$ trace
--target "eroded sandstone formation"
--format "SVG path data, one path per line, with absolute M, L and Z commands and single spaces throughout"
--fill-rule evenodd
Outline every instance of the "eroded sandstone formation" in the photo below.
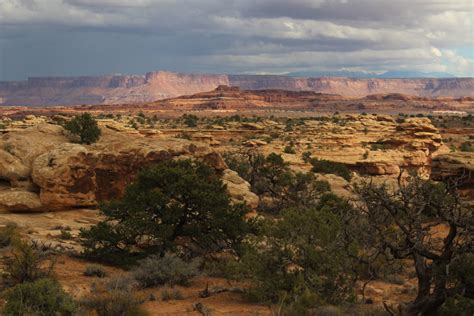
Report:
M 64 135 L 63 129 L 59 126 L 47 124 L 42 124 L 17 132 L 5 134 L 0 141 L 0 211 L 46 211 L 97 206 L 98 201 L 108 200 L 120 197 L 123 193 L 127 184 L 133 180 L 137 172 L 144 167 L 162 161 L 177 158 L 189 158 L 201 160 L 213 167 L 222 177 L 224 183 L 228 183 L 229 192 L 234 202 L 245 202 L 254 208 L 258 202 L 258 197 L 249 191 L 249 184 L 230 171 L 220 156 L 204 144 L 173 138 L 159 139 L 146 138 L 142 136 L 121 133 L 105 128 L 100 142 L 91 146 L 86 146 L 70 143 Z

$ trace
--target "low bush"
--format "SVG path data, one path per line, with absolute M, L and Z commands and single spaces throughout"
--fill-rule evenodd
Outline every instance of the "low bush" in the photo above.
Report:
M 312 159 L 311 161 L 312 167 L 313 165 L 312 171 L 316 173 L 330 174 L 334 174 L 339 176 L 347 180 L 348 181 L 350 181 L 352 177 L 352 173 L 351 172 L 345 164 L 339 163 L 322 159 Z
M 85 270 L 83 274 L 86 276 L 104 278 L 107 274 L 105 270 L 102 266 L 96 265 L 88 265 Z
M 61 230 L 60 233 L 59 238 L 63 240 L 69 240 L 73 238 L 73 237 L 70 231 L 65 230 Z
M 287 145 L 284 149 L 284 153 L 290 154 L 294 154 L 296 153 L 294 147 L 290 145 Z
M 175 288 L 171 289 L 172 290 L 166 289 L 162 290 L 161 295 L 161 299 L 162 301 L 177 300 L 182 300 L 184 297 L 181 291 Z
M 12 288 L 7 290 L 5 297 L 6 303 L 2 315 L 63 315 L 61 316 L 73 315 L 76 309 L 76 305 L 71 297 L 64 291 L 56 280 L 50 279 L 43 279 L 33 282 L 19 284 Z
M 474 144 L 470 142 L 466 142 L 462 143 L 460 147 L 460 151 L 465 152 L 474 152 Z
M 0 248 L 3 248 L 11 245 L 14 240 L 18 238 L 17 224 L 13 223 L 7 223 L 4 227 L 0 228 Z
M 460 295 L 456 295 L 447 299 L 444 305 L 440 309 L 439 315 L 444 316 L 454 315 L 467 316 L 471 316 L 474 310 L 474 299 L 466 297 Z
M 23 241 L 16 242 L 12 252 L 12 256 L 5 259 L 5 270 L 8 276 L 7 279 L 13 284 L 36 281 L 36 280 L 50 276 L 55 262 L 48 255 L 48 253 L 36 249 L 29 244 Z
M 141 287 L 149 287 L 166 284 L 173 286 L 174 285 L 186 285 L 189 283 L 189 279 L 198 274 L 198 267 L 200 264 L 200 260 L 195 259 L 190 262 L 186 262 L 172 254 L 167 254 L 163 257 L 159 257 L 154 255 L 140 261 L 138 265 L 132 271 L 133 275 Z
M 96 316 L 143 316 L 148 314 L 141 306 L 142 301 L 131 291 L 116 289 L 118 290 L 113 290 L 96 293 L 94 293 L 82 301 L 82 305 L 89 311 L 94 311 Z

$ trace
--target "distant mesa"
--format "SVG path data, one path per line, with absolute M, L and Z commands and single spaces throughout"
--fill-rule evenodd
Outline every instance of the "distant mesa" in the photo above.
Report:
M 23 81 L 6 81 L 0 82 L 0 105 L 27 106 L 74 105 L 87 104 L 91 105 L 104 104 L 126 104 L 150 102 L 209 91 L 216 89 L 221 92 L 227 92 L 238 93 L 238 89 L 245 90 L 272 90 L 305 91 L 319 93 L 340 95 L 346 97 L 363 97 L 369 95 L 392 94 L 391 99 L 397 94 L 418 97 L 474 97 L 474 78 L 433 78 L 393 79 L 371 78 L 323 77 L 316 78 L 275 75 L 230 75 L 208 74 L 189 74 L 158 71 L 148 73 L 144 75 L 116 75 L 68 77 L 36 77 Z

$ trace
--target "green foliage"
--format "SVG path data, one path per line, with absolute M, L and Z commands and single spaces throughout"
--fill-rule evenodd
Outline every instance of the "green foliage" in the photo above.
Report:
M 5 270 L 7 273 L 10 283 L 15 284 L 35 281 L 39 279 L 48 277 L 51 273 L 54 265 L 54 261 L 48 257 L 47 253 L 37 250 L 29 244 L 23 241 L 19 241 L 14 244 L 11 257 L 7 257 L 5 260 Z
M 460 151 L 465 152 L 474 152 L 474 146 L 472 142 L 470 142 L 466 141 L 468 142 L 463 142 L 460 147 Z
M 182 300 L 184 297 L 181 291 L 175 288 L 174 288 L 170 290 L 168 289 L 163 289 L 160 294 L 161 296 L 161 300 L 163 301 L 178 300 Z
M 106 276 L 107 274 L 105 270 L 102 266 L 98 265 L 88 265 L 85 270 L 83 274 L 86 276 L 93 277 L 97 277 L 102 278 Z
M 202 255 L 211 252 L 227 249 L 237 251 L 249 228 L 249 223 L 243 217 L 249 211 L 245 205 L 232 205 L 226 189 L 222 182 L 211 168 L 203 163 L 182 160 L 180 161 L 167 161 L 140 172 L 136 181 L 128 187 L 122 199 L 101 205 L 101 210 L 107 219 L 88 230 L 83 229 L 80 234 L 85 255 L 104 260 L 108 259 L 117 262 L 123 262 L 128 259 L 138 259 L 153 254 L 163 255 L 169 251 L 173 252 L 179 249 L 190 256 Z M 181 241 L 178 247 L 177 239 Z
M 348 181 L 350 181 L 352 177 L 352 174 L 350 170 L 344 164 L 326 160 L 322 159 L 312 159 L 311 161 L 312 167 L 313 165 L 312 171 L 316 173 L 330 174 L 334 174 L 339 176 L 347 180 Z
M 252 286 L 248 293 L 249 298 L 261 302 L 295 302 L 305 297 L 311 297 L 312 304 L 335 303 L 352 300 L 353 296 L 352 289 L 354 278 L 351 268 L 351 261 L 341 247 L 341 240 L 342 224 L 339 212 L 349 207 L 348 203 L 330 194 L 322 196 L 318 203 L 309 208 L 297 207 L 283 210 L 278 220 L 268 219 L 263 223 L 262 239 L 255 240 L 244 257 L 243 261 L 252 281 Z
M 13 242 L 19 238 L 18 229 L 16 223 L 10 222 L 5 225 L 5 226 L 0 228 L 0 248 L 3 248 L 11 245 L 12 243 Z
M 198 117 L 194 115 L 190 115 L 184 114 L 186 115 L 183 115 L 184 124 L 188 126 L 189 127 L 197 127 Z
M 297 205 L 311 201 L 322 192 L 329 191 L 329 186 L 326 182 L 317 180 L 313 173 L 294 173 L 280 155 L 273 153 L 265 157 L 261 154 L 248 152 L 247 154 L 237 155 L 225 154 L 224 158 L 229 167 L 239 173 L 239 175 L 250 183 L 252 191 L 262 197 L 267 197 L 271 199 L 261 199 L 259 207 L 261 211 L 276 212 L 292 205 Z
M 64 229 L 60 231 L 60 233 L 59 238 L 65 240 L 69 240 L 73 238 L 73 237 L 70 231 L 64 230 Z
M 310 162 L 311 158 L 312 152 L 308 151 L 304 151 L 306 152 L 303 152 L 302 157 L 303 161 L 306 163 Z
M 288 154 L 294 154 L 296 153 L 294 147 L 290 145 L 288 145 L 284 148 L 284 152 Z
M 81 301 L 85 308 L 91 311 L 94 311 L 97 316 L 144 316 L 149 314 L 141 307 L 141 301 L 131 290 L 115 289 L 99 292 L 95 292 L 87 298 Z
M 50 279 L 41 279 L 37 281 L 19 284 L 12 288 L 7 290 L 5 296 L 6 304 L 2 314 L 7 315 L 60 315 L 62 316 L 73 315 L 76 309 L 76 305 L 73 300 L 68 294 L 64 292 L 60 285 L 57 281 Z
M 466 297 L 460 295 L 456 295 L 447 299 L 444 305 L 440 309 L 439 315 L 444 316 L 449 316 L 453 315 L 462 316 L 472 316 L 474 309 L 474 299 Z
M 189 279 L 197 275 L 199 271 L 198 268 L 201 260 L 195 259 L 189 262 L 184 261 L 175 255 L 171 254 L 167 254 L 163 257 L 154 255 L 139 261 L 138 265 L 133 270 L 133 275 L 134 277 L 142 287 L 153 287 L 153 286 L 166 284 L 171 286 L 176 285 L 186 285 L 189 283 Z
M 98 126 L 97 121 L 93 118 L 91 114 L 85 113 L 79 116 L 76 116 L 65 124 L 65 129 L 69 131 L 73 135 L 79 137 L 79 142 L 82 144 L 89 144 L 94 143 L 98 141 L 101 135 L 101 131 Z

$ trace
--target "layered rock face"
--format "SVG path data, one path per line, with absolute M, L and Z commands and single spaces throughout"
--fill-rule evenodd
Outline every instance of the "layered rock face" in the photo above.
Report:
M 438 130 L 434 127 L 428 118 L 409 118 L 397 123 L 391 116 L 355 115 L 338 116 L 329 119 L 320 121 L 306 121 L 305 126 L 288 133 L 287 137 L 295 138 L 295 146 L 297 154 L 283 154 L 285 159 L 296 165 L 307 166 L 300 157 L 303 152 L 309 152 L 313 158 L 328 160 L 345 164 L 351 169 L 363 175 L 376 176 L 388 176 L 395 177 L 399 175 L 402 170 L 412 170 L 426 176 L 430 173 L 432 156 L 442 148 L 442 140 Z M 273 142 L 260 148 L 265 154 L 281 151 L 286 146 L 279 143 Z
M 147 102 L 212 90 L 221 85 L 235 86 L 248 90 L 277 89 L 299 91 L 310 91 L 354 97 L 359 97 L 374 94 L 400 93 L 417 96 L 443 96 L 458 97 L 474 95 L 474 78 L 420 79 L 363 79 L 341 78 L 299 78 L 284 76 L 245 75 L 184 74 L 160 71 L 147 73 L 146 75 L 126 75 L 87 77 L 62 77 L 30 78 L 26 81 L 16 82 L 0 82 L 0 105 L 26 105 L 33 106 L 97 104 L 115 104 Z
M 249 189 L 249 184 L 235 175 L 229 177 L 230 171 L 220 156 L 205 145 L 178 139 L 155 139 L 145 138 L 139 135 L 128 135 L 105 129 L 100 142 L 92 146 L 85 146 L 69 143 L 64 135 L 60 126 L 44 124 L 18 132 L 6 134 L 0 141 L 0 148 L 6 148 L 10 151 L 0 150 L 0 178 L 2 182 L 0 189 L 0 211 L 46 211 L 97 206 L 98 201 L 115 199 L 122 195 L 126 187 L 134 178 L 139 170 L 149 165 L 174 158 L 187 158 L 198 159 L 210 165 L 223 179 L 223 183 L 229 183 L 229 192 L 234 202 L 245 202 L 254 207 L 259 200 Z M 22 142 L 21 140 L 30 138 L 30 142 Z

